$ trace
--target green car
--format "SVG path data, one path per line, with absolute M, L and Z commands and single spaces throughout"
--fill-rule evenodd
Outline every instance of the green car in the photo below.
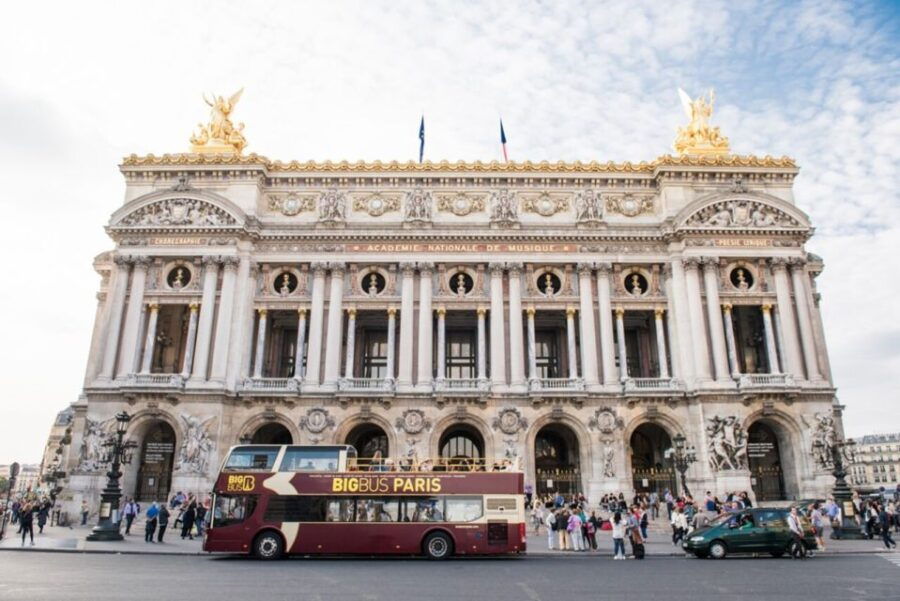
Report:
M 787 520 L 790 510 L 786 508 L 753 508 L 737 512 L 718 516 L 705 527 L 694 531 L 684 540 L 682 546 L 685 551 L 701 558 L 707 557 L 722 558 L 729 554 L 750 553 L 756 554 L 766 553 L 779 558 L 787 552 L 793 539 Z M 812 529 L 804 518 L 801 518 L 804 534 L 804 543 L 807 550 L 816 549 L 816 544 Z

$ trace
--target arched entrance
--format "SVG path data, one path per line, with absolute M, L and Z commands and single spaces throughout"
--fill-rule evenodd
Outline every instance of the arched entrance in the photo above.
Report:
M 535 436 L 534 450 L 535 456 L 535 473 L 536 491 L 539 496 L 560 493 L 567 497 L 582 492 L 582 483 L 580 469 L 580 452 L 576 433 L 564 424 L 549 424 L 540 429 Z
M 787 491 L 785 485 L 784 465 L 782 461 L 782 454 L 778 437 L 774 428 L 762 421 L 756 421 L 748 428 L 748 460 L 751 473 L 751 486 L 758 502 L 787 499 Z
M 457 424 L 448 428 L 441 436 L 438 447 L 440 456 L 446 466 L 450 469 L 476 469 L 484 466 L 485 448 L 483 435 L 474 427 L 466 424 Z
M 250 444 L 293 444 L 293 438 L 291 433 L 285 425 L 276 422 L 264 424 L 255 431 L 250 440 Z
M 666 452 L 674 446 L 667 431 L 659 425 L 651 423 L 644 423 L 637 427 L 632 434 L 630 440 L 630 454 L 634 492 L 650 493 L 655 491 L 661 495 L 667 489 L 675 494 L 677 490 L 675 472 L 670 460 L 666 457 Z
M 346 437 L 346 444 L 352 445 L 356 450 L 359 458 L 373 458 L 379 451 L 381 457 L 389 457 L 389 443 L 388 436 L 382 428 L 374 424 L 360 424 L 352 429 Z
M 172 473 L 176 439 L 174 431 L 170 425 L 163 421 L 157 421 L 149 425 L 145 432 L 140 448 L 139 467 L 135 496 L 139 502 L 167 501 L 171 487 Z

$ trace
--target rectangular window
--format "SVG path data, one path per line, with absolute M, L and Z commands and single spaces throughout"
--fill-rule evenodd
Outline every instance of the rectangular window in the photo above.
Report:
M 356 505 L 354 499 L 350 498 L 333 498 L 328 501 L 326 511 L 326 521 L 331 522 L 354 522 Z
M 535 333 L 535 356 L 538 375 L 539 378 L 555 378 L 559 377 L 559 363 L 558 340 L 557 332 L 554 330 L 537 330 Z
M 388 351 L 386 330 L 366 329 L 363 332 L 362 377 L 368 378 L 381 379 L 388 377 L 387 370 L 387 357 Z
M 481 497 L 465 497 L 449 496 L 444 498 L 446 499 L 445 520 L 448 522 L 470 522 L 479 519 L 483 514 L 483 505 Z
M 281 448 L 272 446 L 274 447 L 237 448 L 232 451 L 224 467 L 224 471 L 271 470 Z
M 418 498 L 402 498 L 400 505 L 400 521 L 407 522 L 439 522 L 443 521 L 443 497 L 420 497 Z
M 239 524 L 252 515 L 257 505 L 257 497 L 254 495 L 216 495 L 213 506 L 213 516 L 212 527 L 224 527 Z
M 356 522 L 396 522 L 398 517 L 399 505 L 399 499 L 395 497 L 393 498 L 358 498 L 356 505 Z
M 273 496 L 269 498 L 265 514 L 264 521 L 269 522 L 321 522 L 325 521 L 328 503 L 328 499 L 323 497 L 303 496 Z
M 470 330 L 447 330 L 445 347 L 446 365 L 446 377 L 453 379 L 471 379 L 477 377 L 476 366 L 476 351 L 477 347 L 476 334 Z
M 333 471 L 337 470 L 339 459 L 339 451 L 334 449 L 317 449 L 289 447 L 286 451 L 280 467 L 278 471 Z

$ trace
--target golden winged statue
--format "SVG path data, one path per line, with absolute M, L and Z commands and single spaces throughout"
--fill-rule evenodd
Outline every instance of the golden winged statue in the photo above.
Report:
M 209 121 L 206 125 L 198 123 L 198 129 L 190 138 L 192 153 L 217 153 L 240 154 L 247 143 L 243 133 L 244 123 L 239 123 L 235 126 L 229 117 L 233 111 L 243 92 L 243 87 L 226 99 L 222 96 L 213 95 L 210 100 L 204 92 L 203 99 L 211 108 Z
M 728 154 L 730 150 L 728 139 L 721 135 L 718 127 L 709 126 L 715 100 L 715 94 L 713 90 L 709 91 L 708 100 L 702 96 L 693 101 L 683 89 L 679 88 L 678 91 L 682 106 L 690 122 L 685 127 L 679 127 L 677 136 L 674 145 L 676 152 L 681 155 L 717 155 Z

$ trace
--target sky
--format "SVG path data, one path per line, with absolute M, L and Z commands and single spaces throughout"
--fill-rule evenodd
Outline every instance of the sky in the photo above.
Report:
M 93 256 L 113 246 L 102 228 L 124 197 L 124 182 L 116 166 L 126 154 L 186 152 L 191 130 L 208 115 L 201 93 L 228 94 L 246 88 L 234 117 L 246 123 L 247 150 L 276 159 L 415 159 L 420 115 L 426 115 L 427 159 L 499 160 L 498 117 L 503 116 L 511 160 L 651 160 L 670 151 L 676 128 L 684 119 L 676 88 L 683 87 L 694 96 L 715 87 L 717 102 L 713 119 L 738 153 L 795 157 L 802 170 L 795 184 L 797 205 L 810 215 L 817 230 L 807 249 L 824 257 L 826 268 L 818 282 L 834 376 L 848 436 L 900 431 L 900 275 L 896 264 L 900 249 L 900 2 L 649 1 L 599 2 L 379 2 L 58 2 L 7 2 L 0 28 L 0 199 L 4 225 L 0 254 L 5 267 L 0 285 L 0 381 L 5 398 L 0 401 L 0 461 L 38 462 L 55 413 L 79 398 L 100 280 L 91 267 Z

